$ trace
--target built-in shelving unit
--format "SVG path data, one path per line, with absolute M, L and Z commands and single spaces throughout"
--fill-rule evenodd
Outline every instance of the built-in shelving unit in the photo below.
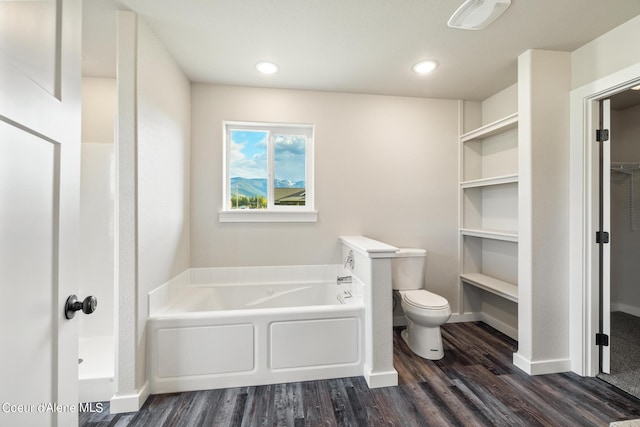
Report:
M 518 255 L 518 114 L 515 113 L 466 133 L 460 136 L 461 170 L 460 186 L 461 196 L 460 234 L 462 245 L 462 255 L 460 276 L 462 283 L 478 288 L 514 302 L 518 301 L 517 271 Z
M 473 229 L 461 228 L 460 232 L 462 236 L 471 236 L 480 238 L 497 240 L 511 242 L 518 242 L 518 237 L 517 233 L 513 233 L 496 230 L 477 229 Z
M 463 143 L 475 140 L 483 140 L 490 137 L 501 134 L 512 129 L 517 129 L 518 125 L 518 113 L 514 113 L 501 119 L 485 125 L 462 135 L 460 138 Z
M 516 183 L 518 182 L 518 174 L 513 174 L 511 175 L 507 175 L 494 177 L 484 178 L 461 182 L 460 185 L 462 189 L 469 188 L 484 187 L 503 184 Z
M 480 273 L 461 273 L 461 278 L 464 282 L 483 289 L 492 293 L 503 297 L 514 302 L 518 301 L 518 286 Z

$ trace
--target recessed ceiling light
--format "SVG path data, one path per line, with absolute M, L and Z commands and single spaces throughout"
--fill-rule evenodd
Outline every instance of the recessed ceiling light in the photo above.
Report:
M 499 17 L 511 5 L 511 0 L 466 0 L 454 13 L 449 20 L 447 25 L 452 28 L 471 30 L 480 30 L 486 27 Z
M 422 75 L 427 74 L 434 70 L 438 65 L 437 61 L 431 60 L 427 60 L 419 62 L 413 66 L 413 71 L 417 73 Z
M 640 85 L 636 86 L 635 86 L 631 88 L 631 90 L 640 91 Z
M 264 61 L 256 64 L 256 69 L 259 71 L 264 74 L 273 74 L 277 72 L 279 68 L 276 64 L 271 62 Z

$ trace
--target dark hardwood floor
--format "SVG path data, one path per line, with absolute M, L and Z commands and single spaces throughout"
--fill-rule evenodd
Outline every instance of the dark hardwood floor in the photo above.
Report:
M 399 330 L 394 330 L 394 363 L 399 375 L 399 386 L 369 390 L 363 377 L 158 395 L 151 396 L 138 413 L 108 415 L 108 408 L 102 413 L 80 413 L 80 426 L 154 426 L 437 426 L 608 426 L 610 422 L 640 418 L 640 400 L 633 397 L 596 378 L 584 378 L 571 373 L 536 376 L 528 376 L 512 365 L 512 354 L 516 351 L 517 343 L 483 323 L 445 324 L 442 329 L 446 357 L 439 361 L 427 361 L 412 354 L 400 337 Z

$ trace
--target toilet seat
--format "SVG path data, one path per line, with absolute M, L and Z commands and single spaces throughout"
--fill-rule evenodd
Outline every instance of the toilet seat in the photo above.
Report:
M 402 291 L 400 292 L 405 303 L 411 306 L 422 309 L 441 309 L 449 307 L 448 301 L 443 297 L 423 289 Z

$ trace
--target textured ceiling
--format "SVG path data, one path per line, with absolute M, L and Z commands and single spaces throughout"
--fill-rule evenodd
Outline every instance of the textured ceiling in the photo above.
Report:
M 445 23 L 463 0 L 142 0 L 123 0 L 117 5 L 111 0 L 85 0 L 84 74 L 91 76 L 113 76 L 115 72 L 115 8 L 120 7 L 135 11 L 148 23 L 192 81 L 236 85 L 457 99 L 481 100 L 517 81 L 517 57 L 529 48 L 572 51 L 613 28 L 640 14 L 640 0 L 513 0 L 507 12 L 484 31 L 451 30 Z M 440 65 L 431 75 L 417 76 L 411 70 L 412 65 L 422 59 L 436 59 Z M 270 76 L 260 75 L 253 66 L 263 59 L 279 64 L 280 72 Z

